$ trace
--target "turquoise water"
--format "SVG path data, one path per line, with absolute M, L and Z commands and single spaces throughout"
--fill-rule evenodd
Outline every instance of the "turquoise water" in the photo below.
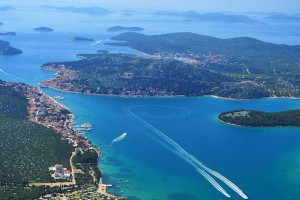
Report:
M 294 200 L 300 196 L 300 139 L 299 128 L 274 128 L 268 129 L 235 127 L 223 124 L 217 121 L 217 115 L 221 112 L 234 109 L 255 109 L 267 111 L 273 111 L 300 108 L 300 101 L 288 99 L 270 99 L 239 101 L 232 101 L 207 97 L 191 98 L 127 98 L 92 96 L 63 93 L 46 88 L 45 92 L 52 96 L 60 95 L 66 98 L 62 103 L 71 108 L 77 117 L 76 123 L 90 122 L 95 129 L 87 135 L 88 139 L 101 148 L 104 154 L 99 163 L 104 175 L 105 182 L 114 184 L 111 192 L 128 196 L 132 199 L 139 198 L 149 200 L 155 199 L 166 200 L 170 199 L 205 200 L 227 199 L 207 182 L 185 158 L 178 155 L 178 151 L 168 148 L 168 144 L 164 138 L 157 136 L 156 130 L 167 136 L 208 167 L 222 174 L 236 184 L 251 199 L 259 200 L 272 199 L 281 199 Z M 99 49 L 103 49 L 115 52 L 140 53 L 128 48 L 111 47 L 101 44 L 95 46 L 86 42 L 75 42 L 66 39 L 71 36 L 78 36 L 94 38 L 98 40 L 106 41 L 113 35 L 105 32 L 105 28 L 114 25 L 130 25 L 146 27 L 146 33 L 153 34 L 181 31 L 189 31 L 221 37 L 250 36 L 276 43 L 298 44 L 300 31 L 299 24 L 221 24 L 194 22 L 189 23 L 167 19 L 161 20 L 141 16 L 138 21 L 133 18 L 126 19 L 119 16 L 92 16 L 80 14 L 74 14 L 45 10 L 20 8 L 0 18 L 6 25 L 0 27 L 0 31 L 17 31 L 17 36 L 0 38 L 11 42 L 13 46 L 24 50 L 24 54 L 15 56 L 0 57 L 0 66 L 6 73 L 0 73 L 0 79 L 23 82 L 33 85 L 52 77 L 53 72 L 47 72 L 40 70 L 39 66 L 47 62 L 55 61 L 76 60 L 76 53 L 92 53 Z M 50 26 L 56 30 L 52 33 L 37 33 L 31 30 L 40 25 Z M 242 198 L 220 181 L 218 181 L 225 190 L 235 199 Z M 128 134 L 125 139 L 110 146 L 111 141 L 126 131 Z M 128 112 L 128 110 L 147 123 L 142 124 Z M 43 17 L 33 17 L 39 15 Z M 152 130 L 147 124 L 152 126 Z

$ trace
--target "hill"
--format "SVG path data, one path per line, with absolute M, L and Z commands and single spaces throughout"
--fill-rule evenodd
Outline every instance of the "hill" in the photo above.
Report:
M 52 130 L 30 121 L 27 117 L 27 111 L 28 101 L 25 95 L 28 91 L 29 85 L 11 83 L 0 81 L 0 146 L 1 150 L 0 159 L 0 191 L 1 199 L 37 199 L 42 195 L 53 190 L 42 187 L 30 189 L 23 188 L 30 182 L 54 182 L 54 179 L 50 175 L 48 168 L 56 163 L 60 163 L 69 168 L 71 167 L 69 161 L 73 147 L 69 145 L 67 141 L 61 140 L 61 136 Z
M 43 65 L 43 69 L 58 71 L 59 76 L 51 81 L 44 82 L 45 85 L 66 91 L 97 94 L 152 96 L 167 96 L 178 95 L 191 96 L 214 95 L 222 97 L 237 99 L 250 99 L 266 97 L 300 97 L 300 46 L 293 46 L 273 44 L 247 37 L 223 39 L 191 33 L 177 33 L 152 36 L 130 32 L 113 37 L 113 39 L 123 41 L 119 43 L 110 43 L 110 45 L 127 46 L 149 54 L 145 56 L 138 56 L 122 54 L 114 54 L 102 53 L 86 55 L 79 55 L 82 60 L 71 62 L 50 63 Z
M 144 29 L 140 27 L 128 27 L 118 26 L 114 26 L 107 29 L 108 32 L 115 32 L 126 31 L 130 31 L 135 32 L 144 31 Z
M 23 51 L 10 46 L 10 43 L 2 40 L 0 40 L 0 55 L 10 55 L 21 54 L 22 52 Z
M 110 54 L 104 53 L 85 55 L 79 55 L 82 59 L 78 61 L 51 63 L 46 64 L 41 67 L 44 69 L 57 71 L 59 76 L 53 79 L 43 82 L 43 85 L 66 91 L 97 94 L 115 95 L 162 96 L 180 95 L 193 96 L 197 96 L 210 93 L 211 88 L 218 86 L 222 82 L 229 82 L 231 79 L 225 76 L 219 75 L 203 69 L 197 69 L 190 65 L 176 60 L 166 60 L 123 54 Z

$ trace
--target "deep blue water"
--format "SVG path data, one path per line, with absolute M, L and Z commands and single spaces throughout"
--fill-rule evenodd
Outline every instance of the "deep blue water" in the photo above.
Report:
M 52 96 L 60 95 L 66 98 L 63 103 L 72 109 L 77 116 L 76 123 L 90 122 L 95 129 L 87 134 L 87 138 L 102 148 L 104 155 L 100 161 L 99 167 L 103 171 L 105 181 L 114 185 L 110 191 L 128 196 L 137 196 L 147 200 L 156 199 L 219 200 L 227 198 L 216 190 L 188 163 L 173 150 L 166 148 L 166 141 L 156 135 L 154 130 L 150 129 L 127 112 L 129 110 L 159 131 L 174 141 L 208 167 L 219 172 L 239 186 L 250 199 L 261 200 L 269 199 L 288 200 L 298 199 L 300 183 L 300 133 L 298 128 L 249 128 L 235 127 L 223 124 L 217 121 L 217 116 L 220 112 L 236 109 L 255 109 L 267 111 L 273 111 L 300 108 L 300 101 L 288 99 L 269 99 L 242 101 L 232 101 L 207 97 L 191 98 L 127 98 L 92 96 L 63 93 L 46 88 L 45 92 Z M 98 40 L 107 41 L 113 34 L 105 32 L 105 28 L 115 25 L 123 25 L 140 26 L 146 28 L 145 33 L 154 34 L 183 31 L 190 31 L 225 38 L 243 36 L 249 36 L 271 42 L 290 44 L 299 44 L 300 25 L 295 23 L 241 24 L 228 24 L 201 22 L 187 22 L 176 20 L 151 18 L 144 16 L 126 18 L 118 16 L 93 16 L 35 9 L 24 9 L 20 8 L 0 18 L 6 24 L 0 27 L 0 31 L 17 31 L 17 36 L 0 38 L 9 41 L 14 46 L 23 50 L 25 54 L 14 56 L 0 57 L 0 66 L 6 73 L 0 73 L 0 79 L 15 81 L 36 85 L 41 81 L 51 78 L 53 73 L 40 70 L 40 65 L 48 62 L 57 61 L 76 60 L 76 53 L 93 53 L 100 48 L 114 52 L 139 53 L 128 48 L 110 47 L 102 44 L 94 45 L 88 42 L 76 42 L 66 39 L 71 36 L 79 36 L 93 38 Z M 32 29 L 41 25 L 50 26 L 56 30 L 51 33 L 36 33 Z M 108 147 L 112 140 L 125 132 L 129 133 L 125 139 Z M 220 181 L 218 181 L 234 199 L 242 199 L 238 195 Z

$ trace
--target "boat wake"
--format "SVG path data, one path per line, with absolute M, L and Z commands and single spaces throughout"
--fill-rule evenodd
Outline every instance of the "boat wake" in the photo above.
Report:
M 1 68 L 0 71 L 0 73 L 2 73 L 6 75 L 14 78 L 14 79 L 23 81 L 24 79 L 20 77 L 10 73 L 6 72 Z
M 91 44 L 91 46 L 95 46 L 95 45 L 103 43 L 102 42 L 102 40 L 99 40 Z
M 157 136 L 161 139 L 163 139 L 163 141 L 159 140 L 156 138 L 162 145 L 175 154 L 179 156 L 184 160 L 193 166 L 203 177 L 207 179 L 209 183 L 213 186 L 220 192 L 224 195 L 229 198 L 231 197 L 222 187 L 221 185 L 217 183 L 215 179 L 211 176 L 213 176 L 217 178 L 223 182 L 229 187 L 243 198 L 248 200 L 248 197 L 244 194 L 242 190 L 235 185 L 235 184 L 225 177 L 219 173 L 207 167 L 196 158 L 183 149 L 180 145 L 160 131 L 135 114 L 131 111 L 131 108 L 129 108 L 125 111 L 131 116 L 142 125 L 146 127 L 152 131 Z

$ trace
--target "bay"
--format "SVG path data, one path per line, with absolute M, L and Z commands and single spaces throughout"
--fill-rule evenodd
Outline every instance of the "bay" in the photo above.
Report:
M 154 130 L 159 130 L 208 167 L 219 172 L 239 186 L 250 199 L 262 200 L 267 199 L 284 199 L 291 200 L 299 198 L 300 148 L 300 136 L 298 128 L 249 128 L 235 127 L 223 124 L 217 120 L 217 116 L 220 112 L 236 109 L 255 109 L 267 111 L 274 111 L 300 108 L 300 101 L 289 99 L 270 99 L 233 101 L 208 97 L 190 98 L 126 98 L 82 95 L 59 92 L 51 89 L 45 89 L 46 93 L 52 96 L 60 95 L 65 97 L 62 103 L 71 108 L 77 117 L 76 123 L 90 122 L 93 126 L 94 130 L 87 134 L 88 139 L 101 148 L 104 154 L 98 165 L 104 174 L 105 182 L 114 184 L 111 192 L 128 196 L 132 199 L 179 199 L 201 199 L 210 200 L 227 199 L 216 190 L 188 163 L 173 150 L 166 148 L 166 142 L 162 137 L 158 137 Z M 76 53 L 93 53 L 97 50 L 108 50 L 114 53 L 120 52 L 127 53 L 142 54 L 129 48 L 109 46 L 102 44 L 115 34 L 105 32 L 106 28 L 116 25 L 133 26 L 140 26 L 146 29 L 145 34 L 157 34 L 182 31 L 189 31 L 224 38 L 243 36 L 249 36 L 275 43 L 298 44 L 300 31 L 298 23 L 241 24 L 232 24 L 201 22 L 188 22 L 168 18 L 158 19 L 141 16 L 125 18 L 121 15 L 105 16 L 92 16 L 81 14 L 60 12 L 37 8 L 22 8 L 11 11 L 0 19 L 5 25 L 0 27 L 0 31 L 16 31 L 17 35 L 13 37 L 1 37 L 1 39 L 11 42 L 12 46 L 22 49 L 24 53 L 16 56 L 0 57 L 0 67 L 6 73 L 0 73 L 0 79 L 11 81 L 23 82 L 37 86 L 39 82 L 53 77 L 53 72 L 44 71 L 39 68 L 44 62 L 76 60 Z M 75 42 L 67 39 L 72 36 L 77 36 L 91 38 L 102 42 L 96 45 L 89 42 Z M 33 28 L 44 25 L 53 28 L 55 32 L 49 33 L 36 33 Z M 234 199 L 242 198 L 220 181 L 219 182 Z M 112 140 L 125 132 L 129 133 L 123 140 L 110 146 Z M 127 111 L 130 111 L 156 129 L 151 129 L 146 125 L 141 123 Z

